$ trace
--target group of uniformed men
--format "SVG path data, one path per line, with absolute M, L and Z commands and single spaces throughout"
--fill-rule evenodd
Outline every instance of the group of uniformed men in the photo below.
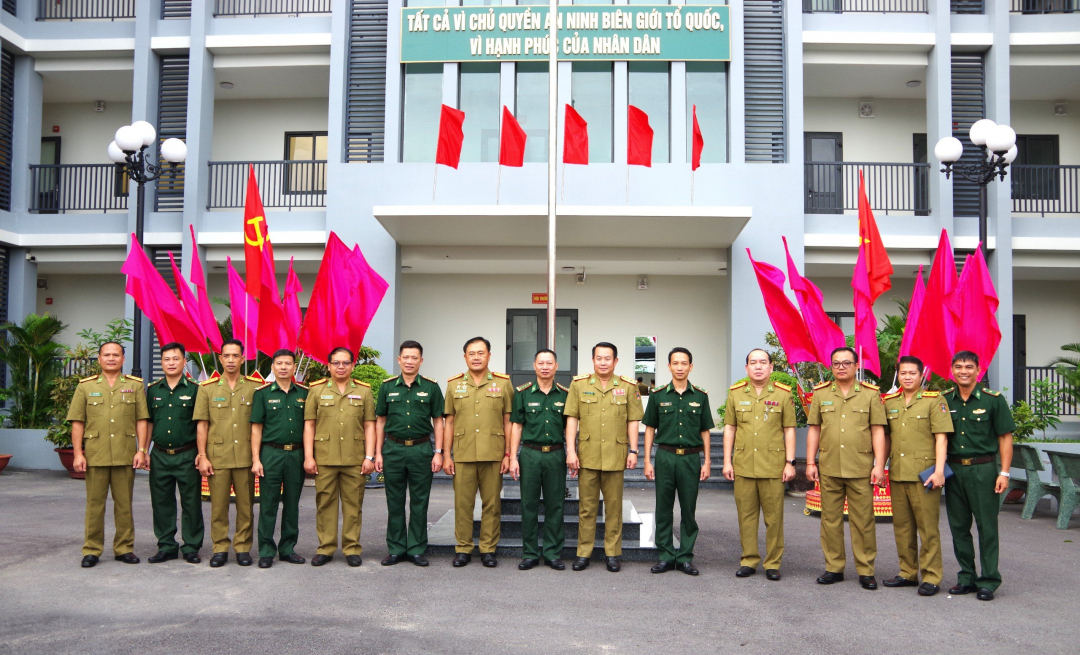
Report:
M 305 386 L 295 381 L 295 354 L 285 349 L 274 354 L 272 383 L 241 375 L 243 345 L 231 339 L 221 349 L 222 376 L 196 384 L 184 374 L 185 349 L 175 342 L 161 348 L 164 376 L 144 390 L 141 378 L 122 374 L 124 347 L 111 341 L 99 347 L 100 375 L 81 380 L 69 410 L 76 471 L 86 471 L 87 499 L 83 568 L 96 565 L 103 550 L 105 500 L 112 490 L 115 524 L 114 559 L 134 565 L 131 501 L 135 469 L 148 469 L 158 552 L 148 559 L 154 564 L 179 557 L 198 564 L 203 540 L 201 477 L 210 480 L 212 567 L 225 566 L 231 546 L 241 567 L 252 564 L 254 476 L 261 478 L 258 567 L 270 568 L 277 559 L 297 565 L 298 508 L 305 472 L 315 476 L 318 549 L 310 564 L 329 563 L 340 545 L 349 566 L 362 565 L 360 537 L 365 480 L 374 471 L 383 472 L 388 513 L 386 566 L 405 561 L 427 567 L 427 509 L 433 474 L 441 470 L 454 477 L 456 568 L 470 564 L 473 550 L 473 509 L 478 492 L 481 500 L 480 559 L 485 567 L 497 567 L 503 474 L 520 479 L 523 552 L 521 571 L 543 564 L 563 571 L 566 471 L 578 479 L 580 515 L 574 571 L 587 569 L 593 554 L 601 496 L 604 503 L 604 552 L 607 571 L 620 571 L 623 475 L 638 464 L 639 421 L 645 423 L 644 475 L 655 482 L 657 562 L 653 574 L 675 569 L 694 576 L 698 484 L 710 477 L 710 431 L 714 426 L 707 392 L 688 381 L 694 364 L 690 351 L 678 346 L 667 355 L 672 382 L 653 389 L 645 412 L 636 380 L 616 375 L 617 347 L 604 341 L 592 348 L 593 373 L 576 376 L 568 389 L 554 382 L 558 364 L 555 351 L 539 350 L 534 357 L 535 380 L 514 388 L 506 375 L 489 370 L 490 342 L 475 336 L 463 348 L 467 371 L 449 379 L 444 393 L 435 381 L 419 375 L 424 348 L 413 340 L 400 344 L 398 359 L 401 374 L 383 381 L 375 400 L 368 384 L 353 379 L 354 354 L 338 347 L 328 357 L 330 377 Z M 883 582 L 888 587 L 917 586 L 920 596 L 936 595 L 943 576 L 938 520 L 942 487 L 960 576 L 949 592 L 991 600 L 1002 579 L 997 569 L 999 496 L 1008 486 L 1014 424 L 1006 400 L 997 392 L 977 386 L 982 373 L 975 353 L 958 352 L 952 361 L 955 387 L 944 393 L 923 390 L 924 366 L 916 357 L 901 357 L 898 367 L 899 390 L 882 396 L 874 385 L 856 379 L 858 356 L 848 347 L 832 352 L 832 380 L 816 386 L 807 413 L 806 478 L 821 485 L 821 544 L 827 564 L 818 584 L 842 582 L 846 560 L 842 522 L 846 504 L 856 571 L 862 588 L 877 589 L 873 486 L 885 484 L 887 459 L 900 574 Z M 742 550 L 738 578 L 750 577 L 761 564 L 769 581 L 781 579 L 784 483 L 795 477 L 795 400 L 790 387 L 774 380 L 770 353 L 756 348 L 746 358 L 747 379 L 729 388 L 724 416 L 723 476 L 733 481 Z M 681 507 L 680 547 L 673 546 L 673 507 L 677 496 Z M 972 519 L 978 527 L 981 573 L 976 574 Z M 759 514 L 767 527 L 763 560 L 758 547 Z M 176 489 L 181 506 L 182 545 L 176 541 Z M 229 539 L 229 505 L 235 495 L 235 530 Z M 282 522 L 278 542 L 273 539 L 280 505 Z M 540 501 L 544 502 L 543 536 L 539 534 Z

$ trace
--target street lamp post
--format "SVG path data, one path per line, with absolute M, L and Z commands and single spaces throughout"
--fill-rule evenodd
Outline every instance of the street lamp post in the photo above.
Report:
M 176 166 L 186 159 L 187 150 L 186 145 L 182 140 L 174 138 L 166 139 L 160 146 L 161 157 L 169 163 L 167 171 L 152 163 L 153 151 L 146 151 L 157 139 L 156 129 L 147 121 L 137 121 L 131 125 L 119 128 L 115 135 L 115 139 L 108 147 L 108 156 L 114 163 L 123 164 L 123 173 L 137 185 L 136 204 L 136 240 L 142 248 L 145 216 L 145 184 L 156 179 L 166 173 L 171 177 L 176 176 Z M 132 375 L 141 377 L 142 331 L 142 312 L 136 304 L 133 319 Z
M 934 151 L 937 158 L 945 167 L 941 170 L 948 179 L 953 172 L 979 187 L 979 243 L 985 258 L 987 251 L 987 214 L 986 187 L 997 176 L 1003 181 L 1007 173 L 1007 168 L 1015 159 L 1017 155 L 1015 130 L 1006 125 L 999 125 L 988 119 L 983 119 L 974 123 L 969 131 L 969 137 L 972 143 L 979 148 L 983 156 L 977 162 L 956 164 L 963 154 L 963 146 L 960 140 L 951 136 L 942 138 L 936 145 Z

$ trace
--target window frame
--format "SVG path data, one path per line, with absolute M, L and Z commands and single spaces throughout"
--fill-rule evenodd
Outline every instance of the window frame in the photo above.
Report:
M 319 162 L 326 164 L 327 160 L 321 160 L 315 159 L 317 149 L 316 146 L 318 137 L 328 137 L 328 131 L 293 131 L 284 133 L 283 176 L 281 187 L 284 195 L 298 196 L 303 195 L 325 195 L 327 191 L 324 175 L 322 189 L 317 189 L 313 179 L 312 190 L 294 190 L 291 185 L 292 162 L 309 161 L 314 163 Z M 290 144 L 293 138 L 312 137 L 312 160 L 297 160 L 291 159 Z M 317 171 L 317 167 L 312 165 L 312 175 Z

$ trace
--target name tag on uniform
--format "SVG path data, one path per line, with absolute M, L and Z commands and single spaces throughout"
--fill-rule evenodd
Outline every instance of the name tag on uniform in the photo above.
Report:
M 347 396 L 348 399 L 352 399 L 357 400 L 362 399 L 362 396 L 353 394 L 351 394 Z
M 219 397 L 221 398 L 214 398 L 213 397 L 212 402 L 225 402 L 227 399 L 223 397 Z
M 392 397 L 400 395 L 399 394 L 399 392 L 388 393 L 388 397 Z
M 981 409 L 976 409 L 972 411 L 972 414 L 982 414 L 986 413 L 986 409 L 985 409 L 979 408 Z
M 823 406 L 830 406 L 834 404 L 834 401 L 824 401 L 820 404 Z
M 745 405 L 747 406 L 752 405 L 752 402 L 750 401 L 740 401 L 740 405 Z
M 162 398 L 158 397 L 154 397 L 155 402 L 156 401 L 160 401 L 163 400 Z
M 181 400 L 191 400 L 192 397 L 190 396 L 182 396 L 178 398 Z
M 582 393 L 584 394 L 582 395 L 590 396 L 595 395 L 595 393 L 591 391 L 586 391 Z
M 266 402 L 273 404 L 280 403 L 280 399 L 270 399 Z
M 672 406 L 673 403 L 671 402 L 661 402 L 660 405 L 661 407 L 665 407 Z
M 531 402 L 527 404 L 531 407 L 539 406 L 542 404 L 538 402 Z
M 88 394 L 91 397 L 98 397 L 102 396 L 101 392 L 92 392 Z
M 416 396 L 419 397 L 426 397 L 430 395 L 426 392 L 417 392 Z
M 334 396 L 332 395 L 323 395 L 322 394 L 321 399 L 334 399 Z
M 626 394 L 626 389 L 617 388 L 612 390 L 613 396 L 625 396 Z
M 889 410 L 889 413 L 899 413 L 899 410 L 897 409 L 892 409 L 894 410 Z

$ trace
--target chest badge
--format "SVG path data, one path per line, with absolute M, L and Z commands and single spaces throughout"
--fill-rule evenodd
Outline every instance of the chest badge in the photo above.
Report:
M 972 411 L 972 414 L 982 414 L 986 413 L 986 409 L 981 408 Z
M 749 406 L 753 404 L 752 401 L 740 401 L 740 405 L 743 406 Z
M 214 398 L 213 397 L 212 402 L 226 402 L 227 399 L 223 397 L 218 397 L 220 398 Z
M 182 400 L 190 400 L 193 398 L 190 396 L 180 396 L 179 399 Z
M 427 397 L 429 394 L 426 392 L 417 392 L 416 396 L 419 397 Z
M 354 394 L 351 394 L 347 396 L 348 399 L 357 400 L 363 399 L 362 398 L 362 396 Z
M 769 400 L 767 400 L 763 403 L 767 406 L 778 406 L 780 402 Z
M 388 397 L 395 397 L 399 395 L 399 392 L 388 393 Z
M 668 407 L 673 405 L 673 403 L 671 402 L 661 402 L 660 405 L 662 407 Z
M 528 406 L 533 407 L 537 407 L 541 405 L 541 403 L 537 402 L 532 402 L 528 403 Z
M 612 395 L 615 396 L 626 396 L 626 389 L 616 388 L 612 390 Z
M 121 388 L 120 393 L 134 393 L 134 390 L 132 389 L 122 389 Z
M 834 404 L 834 402 L 832 401 L 824 401 L 820 404 L 823 406 L 830 406 Z
M 101 397 L 103 393 L 99 392 L 92 392 L 87 395 L 90 397 Z
M 501 388 L 496 386 L 491 386 L 493 387 L 489 387 L 488 392 L 493 393 L 497 393 L 501 392 Z
M 561 402 L 556 402 L 553 404 L 557 407 L 563 407 L 565 403 Z
M 333 400 L 335 396 L 331 395 L 323 395 L 322 394 L 321 399 L 326 399 Z

